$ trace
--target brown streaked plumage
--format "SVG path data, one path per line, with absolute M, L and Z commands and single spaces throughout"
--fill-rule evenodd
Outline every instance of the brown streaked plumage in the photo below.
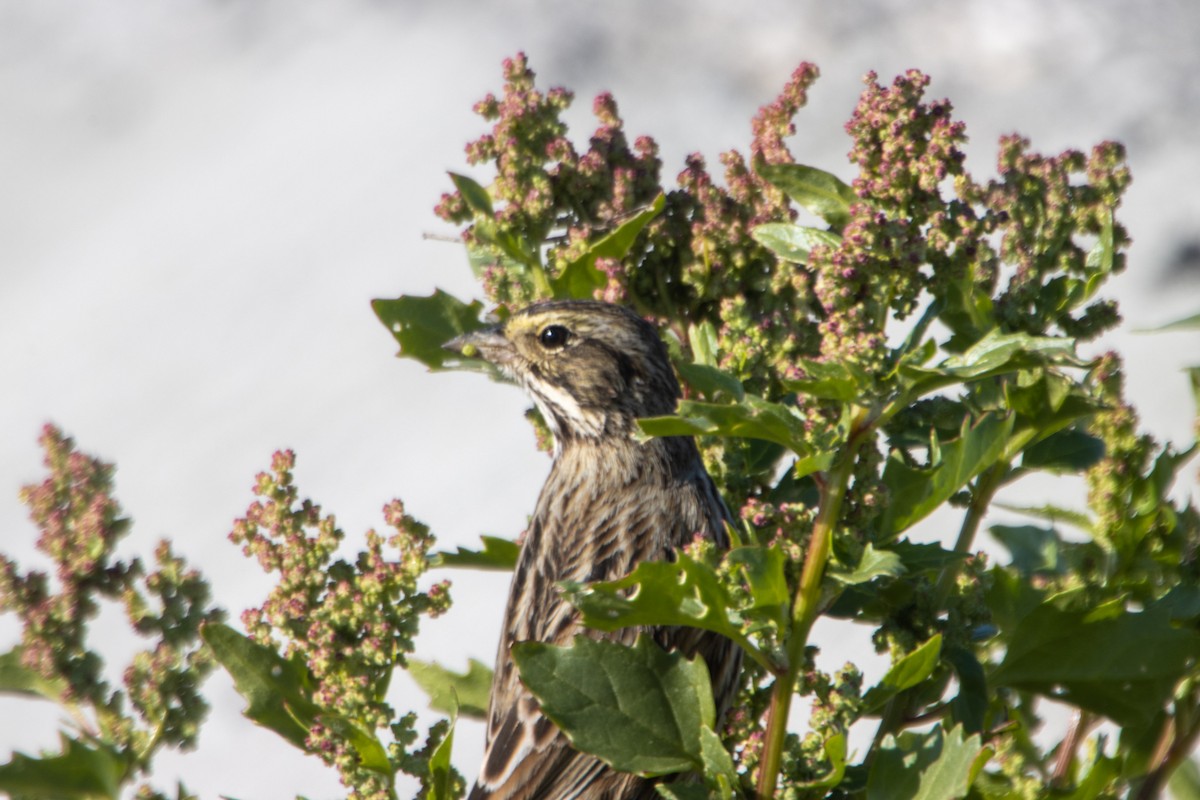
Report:
M 577 633 L 631 644 L 640 632 L 649 632 L 662 647 L 704 656 L 712 678 L 719 712 L 729 707 L 736 685 L 741 653 L 728 639 L 690 627 L 628 628 L 609 633 L 587 630 L 555 587 L 558 582 L 612 580 L 628 575 L 641 561 L 672 559 L 675 551 L 700 534 L 726 547 L 723 505 L 690 437 L 658 438 L 640 444 L 632 436 L 637 418 L 673 413 L 680 392 L 664 347 L 652 326 L 624 307 L 589 301 L 554 301 L 534 305 L 510 317 L 503 325 L 459 337 L 446 346 L 459 352 L 471 347 L 525 387 L 555 435 L 554 463 L 538 500 L 511 584 L 492 687 L 484 760 L 470 800 L 642 800 L 657 797 L 653 781 L 614 771 L 597 759 L 574 750 L 555 726 L 541 715 L 536 700 L 521 684 L 509 650 L 514 643 L 529 640 L 568 645 Z

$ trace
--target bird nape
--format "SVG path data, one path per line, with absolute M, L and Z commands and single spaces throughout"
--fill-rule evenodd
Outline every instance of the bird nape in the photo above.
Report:
M 535 507 L 510 587 L 492 685 L 484 758 L 471 800 L 627 800 L 656 797 L 655 781 L 614 770 L 595 757 L 574 750 L 561 732 L 541 714 L 537 700 L 521 683 L 511 655 L 511 645 L 528 640 L 568 646 L 577 634 L 629 644 L 644 632 L 666 649 L 703 657 L 712 678 L 718 715 L 729 708 L 736 690 L 741 660 L 739 648 L 720 635 L 688 627 L 626 628 L 607 633 L 588 629 L 558 591 L 557 583 L 615 580 L 629 574 L 640 562 L 671 560 L 676 551 L 700 536 L 728 548 L 724 525 L 729 516 L 690 436 L 636 441 L 636 418 L 673 413 L 681 393 L 666 351 L 653 326 L 623 306 L 591 301 L 552 301 L 529 306 L 497 326 L 458 337 L 445 346 L 459 352 L 477 353 L 525 387 L 556 438 L 553 464 Z

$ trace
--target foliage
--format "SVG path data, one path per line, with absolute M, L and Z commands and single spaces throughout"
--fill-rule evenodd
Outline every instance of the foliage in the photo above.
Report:
M 848 125 L 853 181 L 796 161 L 785 145 L 818 71 L 805 63 L 754 120 L 748 153 L 725 152 L 719 180 L 698 154 L 688 157 L 673 186 L 663 184 L 657 146 L 648 136 L 629 141 L 611 95 L 594 100 L 597 128 L 581 152 L 562 121 L 572 93 L 538 88 L 523 55 L 505 62 L 503 96 L 488 95 L 475 109 L 492 127 L 466 149 L 479 178 L 455 173 L 436 213 L 457 226 L 496 319 L 540 298 L 587 297 L 629 304 L 660 328 L 686 389 L 676 415 L 641 421 L 641 436 L 694 435 L 737 521 L 728 554 L 697 544 L 670 563 L 644 564 L 619 582 L 561 587 L 592 628 L 688 624 L 729 635 L 747 654 L 740 700 L 726 720 L 715 719 L 705 667 L 643 640 L 631 648 L 581 637 L 572 648 L 523 643 L 514 654 L 524 680 L 576 746 L 640 774 L 696 773 L 659 787 L 664 798 L 915 798 L 1154 797 L 1165 786 L 1191 797 L 1199 783 L 1187 757 L 1200 737 L 1199 512 L 1171 491 L 1197 446 L 1162 445 L 1143 433 L 1123 394 L 1121 360 L 1091 343 L 1120 320 L 1103 282 L 1124 268 L 1128 236 L 1115 215 L 1130 178 L 1118 143 L 1044 157 L 1017 135 L 1000 140 L 996 178 L 980 182 L 965 169 L 965 129 L 946 100 L 927 101 L 928 77 L 912 70 L 885 87 L 870 74 Z M 112 797 L 146 771 L 159 746 L 190 746 L 204 709 L 198 688 L 214 657 L 233 677 L 250 719 L 337 768 L 352 797 L 395 797 L 398 772 L 419 778 L 425 798 L 458 797 L 463 784 L 451 763 L 454 718 L 484 714 L 489 670 L 474 661 L 464 673 L 410 657 L 418 621 L 448 607 L 445 582 L 418 588 L 427 568 L 512 569 L 517 545 L 486 535 L 480 551 L 432 552 L 432 536 L 395 501 L 384 509 L 392 537 L 368 533 L 356 559 L 337 558 L 345 535 L 292 485 L 292 454 L 279 453 L 231 538 L 278 580 L 264 604 L 242 615 L 243 633 L 222 623 L 202 580 L 162 547 L 156 573 L 110 555 L 124 524 L 109 494 L 109 468 L 78 453 L 53 429 L 45 437 L 51 479 L 26 494 L 61 585 L 0 560 L 0 609 L 19 615 L 23 642 L 0 660 L 0 689 L 43 697 L 67 708 L 75 722 L 58 755 L 16 756 L 0 769 L 0 788 L 20 797 Z M 487 325 L 483 305 L 439 293 L 372 303 L 405 355 L 435 369 L 488 369 L 441 348 L 450 337 Z M 84 636 L 98 599 L 124 600 L 135 629 L 162 642 L 126 673 L 127 695 L 106 685 Z M 1030 522 L 989 527 L 1010 556 L 994 563 L 979 550 L 980 535 L 1011 484 L 1046 474 L 1082 476 L 1086 508 L 1017 508 Z M 821 615 L 866 625 L 892 666 L 870 687 L 853 663 L 831 673 L 817 666 L 813 624 Z M 407 668 L 449 719 L 435 724 L 418 751 L 414 714 L 397 715 L 383 698 L 396 668 Z M 1075 708 L 1075 721 L 1059 742 L 1035 738 L 1050 700 Z M 798 732 L 787 727 L 796 696 L 811 708 Z M 864 753 L 851 751 L 850 729 L 874 734 Z M 958 515 L 954 535 L 929 523 Z

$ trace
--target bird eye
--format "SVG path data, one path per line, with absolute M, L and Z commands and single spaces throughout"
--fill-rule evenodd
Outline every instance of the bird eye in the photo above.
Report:
M 548 349 L 557 349 L 563 347 L 567 342 L 571 334 L 566 327 L 561 325 L 549 325 L 541 330 L 538 336 L 538 340 L 541 345 Z

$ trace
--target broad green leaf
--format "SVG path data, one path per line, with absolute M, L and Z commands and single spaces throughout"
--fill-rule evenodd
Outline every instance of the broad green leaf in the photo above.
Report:
M 442 551 L 432 554 L 430 560 L 431 567 L 449 567 L 509 571 L 515 568 L 521 547 L 514 541 L 495 536 L 481 535 L 481 540 L 484 546 L 482 550 L 471 550 L 458 546 L 455 552 Z
M 1050 362 L 1076 365 L 1080 364 L 1075 355 L 1075 344 L 1073 339 L 1058 337 L 1043 337 L 1020 333 L 1006 334 L 994 329 L 963 354 L 947 358 L 939 367 L 940 371 L 958 378 L 975 378 L 996 374 L 1000 371 L 1015 369 L 1017 365 L 1022 365 Z
M 836 230 L 840 230 L 849 221 L 851 205 L 859 200 L 853 189 L 831 173 L 813 167 L 797 164 L 769 164 L 758 158 L 754 165 L 755 172 L 769 183 L 781 190 L 800 205 L 827 222 Z
M 538 642 L 521 642 L 511 649 L 522 680 L 538 699 L 543 713 L 561 729 L 576 748 L 596 756 L 619 770 L 649 776 L 704 769 L 704 757 L 700 729 L 714 726 L 715 714 L 710 681 L 703 658 L 689 660 L 679 653 L 667 653 L 643 635 L 633 647 L 578 636 L 571 647 L 560 647 Z
M 465 717 L 482 719 L 486 717 L 493 674 L 492 669 L 475 659 L 469 659 L 468 670 L 464 673 L 455 672 L 435 663 L 408 658 L 407 670 L 414 680 L 427 695 L 432 709 L 446 713 L 458 713 Z
M 789 449 L 800 457 L 795 468 L 798 476 L 827 468 L 832 461 L 833 452 L 814 453 L 808 440 L 809 436 L 805 421 L 791 406 L 767 401 L 752 395 L 746 395 L 739 403 L 729 404 L 683 401 L 679 404 L 677 415 L 638 419 L 638 425 L 643 436 L 715 435 L 759 439 L 776 443 Z
M 796 361 L 808 377 L 784 381 L 784 387 L 788 390 L 819 398 L 843 401 L 852 401 L 863 396 L 866 392 L 870 379 L 862 370 L 842 361 L 830 361 L 822 362 L 801 358 Z
M 954 800 L 967 795 L 978 758 L 985 752 L 978 734 L 964 739 L 962 728 L 958 726 L 946 732 L 939 726 L 928 732 L 905 732 L 896 737 L 889 735 L 885 737 L 871 764 L 866 793 L 866 800 Z
M 1032 691 L 1105 715 L 1122 725 L 1136 725 L 1148 722 L 1165 706 L 1181 677 L 1191 669 L 1200 653 L 1200 633 L 1173 625 L 1166 609 L 1152 608 L 1138 614 L 1110 608 L 1063 610 L 1052 600 L 1040 605 L 1018 622 L 1008 639 L 1009 645 L 1003 661 L 989 677 L 990 684 Z
M 1056 432 L 1024 449 L 1021 464 L 1023 468 L 1041 470 L 1056 473 L 1081 473 L 1094 465 L 1105 455 L 1105 445 L 1101 439 L 1078 429 L 1068 428 Z
M 19 646 L 0 656 L 0 693 L 6 692 L 34 696 L 57 702 L 61 699 L 68 687 L 65 681 L 61 679 L 48 680 L 35 670 L 30 669 L 21 664 L 21 649 Z
M 479 317 L 483 307 L 479 300 L 467 304 L 438 289 L 433 295 L 427 297 L 405 296 L 392 300 L 378 299 L 372 301 L 372 307 L 380 321 L 390 330 L 400 345 L 400 356 L 416 359 L 432 369 L 464 367 L 488 369 L 482 361 L 471 359 L 464 361 L 456 353 L 443 349 L 443 345 L 456 336 L 486 327 Z
M 626 256 L 638 236 L 648 223 L 660 214 L 665 204 L 665 196 L 661 193 L 648 207 L 622 223 L 615 229 L 589 246 L 583 254 L 567 265 L 551 283 L 555 297 L 564 298 L 591 299 L 596 291 L 606 286 L 608 278 L 595 264 L 598 258 L 622 259 Z
M 107 798 L 114 800 L 121 796 L 121 785 L 130 773 L 130 766 L 122 755 L 114 749 L 101 743 L 85 743 L 60 734 L 61 748 L 60 753 L 31 757 L 15 751 L 8 763 L 0 764 L 0 793 L 16 798 L 66 798 L 84 800 Z
M 349 717 L 335 711 L 323 710 L 317 716 L 315 721 L 332 731 L 352 746 L 358 758 L 358 764 L 362 767 L 384 775 L 392 775 L 394 771 L 389 761 L 387 752 L 374 733 L 357 724 Z
M 973 427 L 965 424 L 958 439 L 940 445 L 940 461 L 929 467 L 911 467 L 896 455 L 888 459 L 882 479 L 890 491 L 891 535 L 898 534 L 926 516 L 961 489 L 981 472 L 996 463 L 1004 451 L 1013 427 L 1014 416 L 984 415 Z
M 737 774 L 731 756 L 724 746 L 719 736 L 709 727 L 702 727 L 700 731 L 701 754 L 705 781 L 720 800 L 730 800 L 733 796 L 733 787 L 738 784 Z
M 1069 793 L 1054 794 L 1062 800 L 1103 800 L 1118 796 L 1114 782 L 1122 778 L 1122 764 L 1120 759 L 1098 753 L 1085 775 L 1077 780 L 1074 790 Z M 1200 795 L 1196 795 L 1192 800 L 1200 800 Z
M 686 384 L 706 398 L 711 400 L 723 396 L 733 401 L 741 401 L 745 396 L 742 384 L 736 377 L 717 368 L 702 364 L 677 363 L 676 368 Z
M 1061 542 L 1056 530 L 1027 525 L 1017 526 L 995 525 L 989 528 L 990 534 L 1009 551 L 1012 557 L 1011 564 L 1019 573 L 1027 578 L 1039 573 L 1059 573 L 1061 564 L 1060 551 Z
M 585 624 L 596 629 L 610 631 L 632 626 L 683 625 L 706 629 L 724 635 L 743 647 L 747 653 L 768 668 L 772 666 L 766 656 L 755 647 L 742 631 L 742 617 L 733 606 L 733 601 L 711 567 L 680 552 L 674 562 L 643 562 L 630 574 L 621 580 L 588 584 L 566 583 L 563 587 L 565 598 L 582 612 Z
M 456 800 L 453 790 L 453 769 L 451 763 L 451 754 L 457 717 L 451 716 L 450 725 L 444 736 L 432 753 L 428 762 L 429 774 L 428 783 L 429 789 L 423 800 Z
M 714 800 L 710 790 L 703 784 L 680 781 L 671 783 L 660 783 L 655 786 L 658 795 L 669 800 Z
M 837 234 L 788 222 L 763 223 L 752 229 L 751 234 L 754 239 L 785 260 L 797 263 L 807 263 L 812 249 L 821 245 L 837 249 L 842 240 Z
M 928 571 L 939 571 L 951 564 L 959 562 L 967 558 L 967 554 L 945 549 L 939 543 L 914 543 L 905 539 L 891 544 L 888 549 L 899 555 L 902 565 L 908 573 L 914 573 Z
M 1169 615 L 1171 620 L 1175 622 L 1192 622 L 1200 618 L 1200 586 L 1181 584 L 1173 587 L 1153 604 L 1152 609 L 1164 609 Z
M 449 172 L 448 175 L 461 196 L 467 205 L 475 214 L 490 217 L 494 216 L 494 210 L 491 198 L 486 189 L 473 179 L 461 174 Z
M 311 681 L 306 669 L 297 663 L 283 658 L 272 649 L 254 642 L 227 625 L 209 623 L 202 630 L 202 636 L 218 661 L 231 676 L 238 692 L 248 703 L 242 714 L 256 723 L 275 732 L 303 751 L 310 727 L 322 711 L 311 699 Z
M 732 549 L 727 555 L 728 562 L 741 566 L 741 571 L 750 589 L 752 603 L 751 608 L 775 607 L 784 607 L 790 602 L 791 596 L 785 575 L 785 567 L 786 557 L 779 547 L 746 545 Z
M 845 585 L 853 585 L 867 582 L 881 576 L 895 577 L 904 573 L 905 568 L 899 555 L 888 550 L 877 550 L 871 543 L 867 543 L 858 564 L 852 569 L 846 569 L 836 566 L 830 566 L 825 573 L 834 580 Z
M 942 645 L 942 638 L 940 634 L 935 635 L 915 649 L 895 662 L 878 684 L 870 689 L 863 697 L 864 713 L 870 713 L 882 708 L 884 704 L 898 693 L 917 685 L 930 676 L 938 664 Z

